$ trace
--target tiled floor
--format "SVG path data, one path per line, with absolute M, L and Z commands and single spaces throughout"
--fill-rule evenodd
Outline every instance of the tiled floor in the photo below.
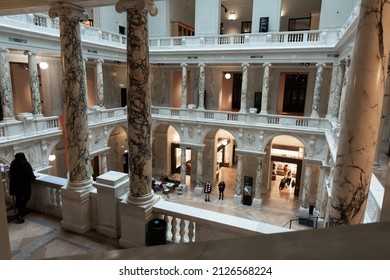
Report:
M 21 224 L 17 221 L 12 221 L 8 224 L 10 236 L 12 259 L 42 259 L 81 254 L 85 254 L 103 251 L 120 249 L 117 240 L 102 236 L 93 231 L 85 235 L 76 234 L 61 228 L 59 219 L 51 217 L 34 212 L 30 212 L 25 218 L 25 223 Z M 176 192 L 170 193 L 166 196 L 160 192 L 158 192 L 164 199 L 179 203 L 241 217 L 260 221 L 280 226 L 289 226 L 289 220 L 297 218 L 299 205 L 297 197 L 292 193 L 292 189 L 279 190 L 278 185 L 280 178 L 272 182 L 272 189 L 269 195 L 263 197 L 261 207 L 257 208 L 234 202 L 233 198 L 235 190 L 235 180 L 236 174 L 234 168 L 226 169 L 222 168 L 221 179 L 225 180 L 226 184 L 225 199 L 219 201 L 217 187 L 213 188 L 210 202 L 205 202 L 203 196 L 198 196 L 193 194 L 192 190 L 180 195 Z M 313 228 L 299 225 L 296 221 L 292 223 L 292 229 L 301 230 L 311 229 Z M 13 210 L 9 210 L 11 216 Z M 177 177 L 177 174 L 172 177 Z

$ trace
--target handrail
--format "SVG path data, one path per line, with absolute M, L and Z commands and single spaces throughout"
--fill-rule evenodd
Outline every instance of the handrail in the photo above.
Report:
M 306 218 L 302 217 L 294 219 L 291 219 L 285 223 L 282 227 L 285 227 L 288 223 L 289 225 L 289 229 L 291 229 L 292 222 L 294 221 L 307 220 L 311 220 L 315 219 L 315 226 L 313 226 L 313 228 L 317 228 L 318 224 L 318 219 L 323 219 L 326 217 L 321 217 L 317 216 L 315 217 L 310 217 Z

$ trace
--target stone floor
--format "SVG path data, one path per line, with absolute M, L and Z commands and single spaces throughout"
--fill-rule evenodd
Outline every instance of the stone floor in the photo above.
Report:
M 25 223 L 22 224 L 15 220 L 9 222 L 9 228 L 12 259 L 42 259 L 83 254 L 87 254 L 119 249 L 118 241 L 101 235 L 93 231 L 89 232 L 85 235 L 78 234 L 62 229 L 60 225 L 60 219 L 40 214 L 35 212 L 31 212 L 25 216 Z M 263 197 L 261 207 L 257 208 L 239 203 L 235 202 L 233 198 L 235 189 L 234 185 L 236 174 L 234 168 L 222 168 L 221 177 L 226 183 L 225 200 L 219 200 L 217 187 L 213 187 L 210 202 L 205 202 L 203 196 L 196 195 L 190 190 L 182 194 L 175 191 L 166 195 L 161 192 L 157 193 L 167 200 L 174 202 L 219 212 L 231 215 L 260 221 L 276 225 L 289 227 L 290 221 L 296 219 L 299 206 L 297 197 L 293 193 L 291 187 L 284 190 L 279 190 L 278 185 L 280 177 L 272 182 L 272 188 L 269 195 Z M 299 225 L 297 221 L 291 222 L 291 228 L 295 230 L 307 230 L 313 228 L 308 226 Z M 14 210 L 10 209 L 8 214 L 12 216 Z M 177 174 L 171 177 L 180 176 Z

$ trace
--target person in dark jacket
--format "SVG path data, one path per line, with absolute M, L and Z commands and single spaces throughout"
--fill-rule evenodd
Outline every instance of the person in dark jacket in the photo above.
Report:
M 222 199 L 223 201 L 224 197 L 225 183 L 224 181 L 223 181 L 222 181 L 218 184 L 219 192 L 219 199 Z
M 34 175 L 33 170 L 30 164 L 27 160 L 24 153 L 17 153 L 14 160 L 11 162 L 10 169 L 10 194 L 16 197 L 16 201 L 15 205 L 18 211 L 17 216 L 18 220 L 23 223 L 24 221 L 24 214 L 26 206 L 31 197 L 31 182 L 35 180 L 36 176 Z

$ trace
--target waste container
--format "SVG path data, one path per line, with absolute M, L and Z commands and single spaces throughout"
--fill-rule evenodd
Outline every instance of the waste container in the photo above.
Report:
M 161 219 L 154 219 L 148 222 L 148 246 L 150 246 L 166 244 L 166 232 L 167 224 L 165 220 Z

